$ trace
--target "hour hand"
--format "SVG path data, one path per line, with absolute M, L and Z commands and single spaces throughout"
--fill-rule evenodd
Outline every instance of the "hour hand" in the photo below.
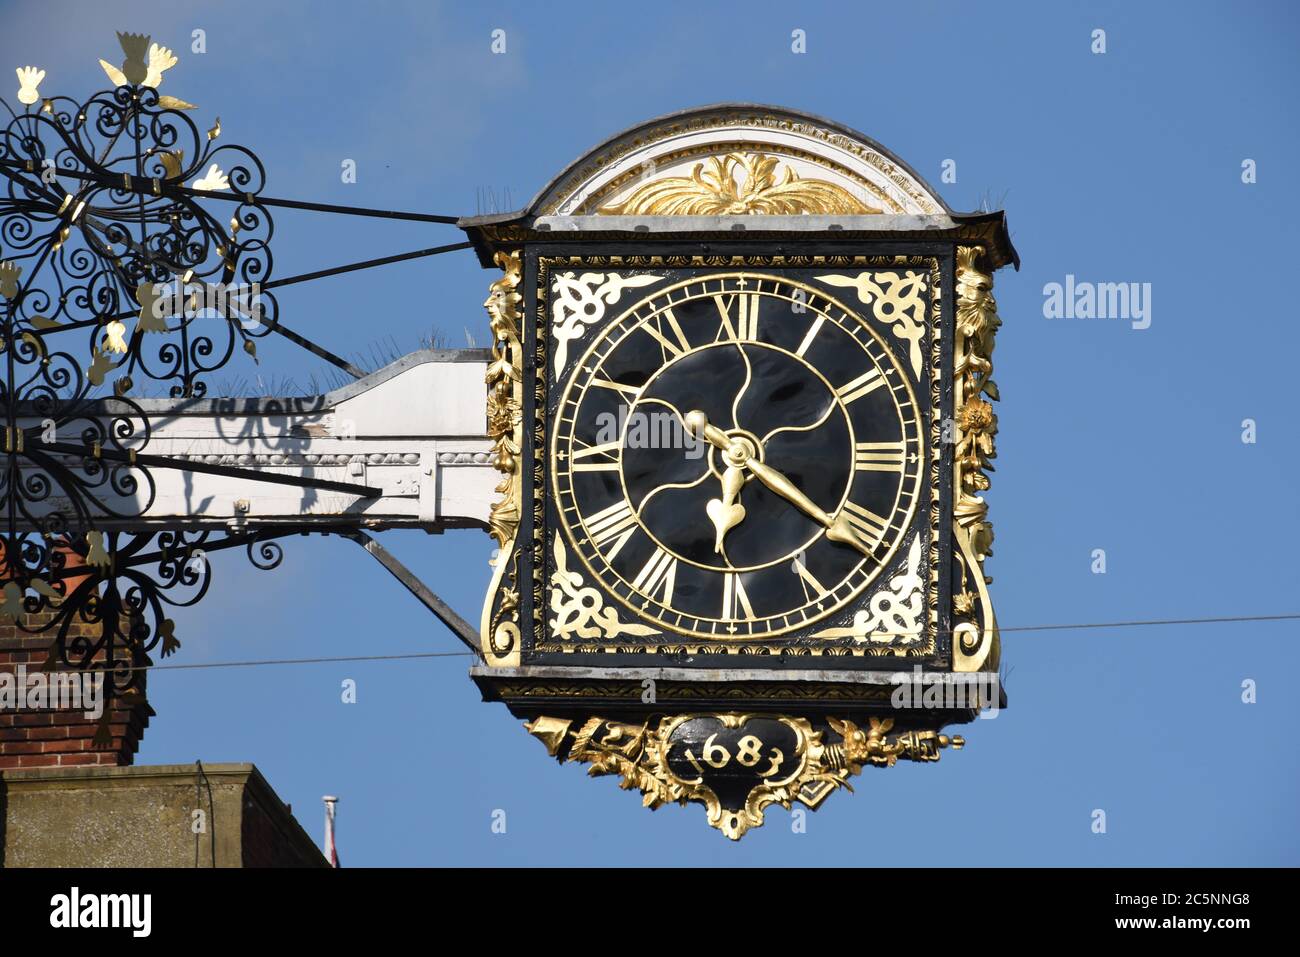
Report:
M 715 553 L 721 553 L 725 535 L 729 530 L 737 525 L 744 519 L 747 510 L 736 500 L 745 480 L 743 468 L 729 465 L 721 476 L 722 498 L 709 500 L 706 506 L 706 511 L 715 528 Z

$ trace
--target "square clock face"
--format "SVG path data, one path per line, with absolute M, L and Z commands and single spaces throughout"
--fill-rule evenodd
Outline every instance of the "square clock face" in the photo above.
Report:
M 943 522 L 952 471 L 950 448 L 940 441 L 950 395 L 949 311 L 940 281 L 949 265 L 940 256 L 804 257 L 549 257 L 537 257 L 530 314 L 536 379 L 531 383 L 532 527 L 532 639 L 523 656 L 536 663 L 600 656 L 591 664 L 723 664 L 717 656 L 746 656 L 731 667 L 890 668 L 879 656 L 944 660 L 949 536 Z

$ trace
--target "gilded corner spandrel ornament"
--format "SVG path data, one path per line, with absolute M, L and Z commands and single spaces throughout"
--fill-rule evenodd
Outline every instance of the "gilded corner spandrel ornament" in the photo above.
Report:
M 660 281 L 659 275 L 586 272 L 579 274 L 570 271 L 556 274 L 553 280 L 554 296 L 553 319 L 551 330 L 555 341 L 554 372 L 557 378 L 564 372 L 567 362 L 569 343 L 584 335 L 588 327 L 598 324 L 604 318 L 606 307 L 617 304 L 625 290 L 645 286 Z
M 865 271 L 853 276 L 837 273 L 815 277 L 833 286 L 854 288 L 860 303 L 870 306 L 875 319 L 889 328 L 897 339 L 907 344 L 909 363 L 918 380 L 922 377 L 923 363 L 921 343 L 925 335 L 927 281 L 924 273 L 913 271 L 901 273 L 889 271 Z
M 842 186 L 825 181 L 801 179 L 793 167 L 774 156 L 748 152 L 734 152 L 723 156 L 711 157 L 693 167 L 690 176 L 667 176 L 644 183 L 636 188 L 621 202 L 605 205 L 596 211 L 601 215 L 653 215 L 700 216 L 765 214 L 774 215 L 852 215 L 879 214 L 880 210 L 869 207 Z
M 847 780 L 867 766 L 889 767 L 901 760 L 936 762 L 944 748 L 961 749 L 965 740 L 922 729 L 893 734 L 894 719 L 871 718 L 866 730 L 851 721 L 831 718 L 823 731 L 804 717 L 745 713 L 700 713 L 661 717 L 638 724 L 596 716 L 584 720 L 539 716 L 524 725 L 558 761 L 588 763 L 590 776 L 619 775 L 623 790 L 640 790 L 643 806 L 653 809 L 669 804 L 702 803 L 709 824 L 734 841 L 764 823 L 766 809 L 775 803 L 789 810 L 796 800 L 814 810 L 837 788 L 853 789 Z M 830 730 L 841 739 L 828 743 L 824 737 Z
M 984 559 L 992 554 L 993 528 L 987 520 L 987 505 L 980 494 L 991 486 L 987 473 L 993 470 L 997 418 L 990 401 L 1000 397 L 991 375 L 995 335 L 1001 323 L 992 291 L 993 277 L 981 268 L 984 249 L 978 245 L 957 247 L 956 292 L 956 341 L 954 367 L 955 444 L 954 457 L 954 540 L 960 557 L 961 579 L 954 591 L 954 670 L 962 672 L 997 670 L 1000 651 L 997 623 L 986 586 L 992 581 L 984 573 Z
M 553 552 L 555 569 L 551 577 L 550 609 L 554 616 L 548 621 L 552 635 L 561 640 L 573 639 L 614 638 L 624 635 L 648 636 L 660 633 L 652 626 L 623 622 L 614 607 L 607 607 L 601 594 L 596 588 L 583 586 L 584 577 L 568 568 L 568 555 L 560 535 L 556 535 Z
M 504 476 L 495 489 L 503 497 L 490 508 L 489 530 L 498 547 L 494 560 L 495 570 L 484 605 L 481 624 L 484 658 L 489 664 L 503 666 L 518 665 L 520 648 L 517 535 L 521 512 L 522 481 L 520 456 L 523 443 L 522 349 L 520 331 L 522 297 L 518 289 L 522 279 L 521 252 L 496 252 L 494 260 L 504 274 L 492 284 L 484 305 L 488 313 L 492 338 L 492 358 L 484 378 L 487 386 L 487 432 L 493 443 L 494 467 Z
M 868 642 L 885 646 L 903 648 L 920 642 L 924 636 L 925 593 L 921 565 L 922 544 L 920 536 L 915 536 L 910 545 L 905 566 L 888 583 L 888 587 L 877 590 L 870 598 L 867 607 L 857 610 L 850 626 L 831 627 L 815 632 L 812 637 L 832 639 L 848 637 L 859 643 Z

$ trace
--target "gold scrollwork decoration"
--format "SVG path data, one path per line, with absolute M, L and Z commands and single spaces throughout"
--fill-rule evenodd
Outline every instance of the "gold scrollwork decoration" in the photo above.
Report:
M 605 606 L 600 592 L 592 587 L 583 587 L 583 577 L 567 568 L 567 550 L 558 534 L 554 541 L 555 570 L 551 577 L 550 609 L 555 615 L 549 623 L 552 634 L 559 639 L 584 638 L 615 638 L 624 634 L 642 636 L 660 634 L 654 627 L 621 621 L 615 608 Z
M 996 333 L 1001 323 L 992 291 L 993 277 L 980 267 L 984 251 L 982 246 L 958 246 L 956 277 L 956 326 L 954 372 L 955 439 L 954 468 L 954 539 L 961 558 L 961 587 L 954 592 L 954 610 L 958 619 L 954 626 L 954 671 L 975 671 L 997 669 L 1000 647 L 996 621 L 986 586 L 992 581 L 984 573 L 984 559 L 992 554 L 993 527 L 987 520 L 987 505 L 980 493 L 991 487 L 987 472 L 992 470 L 991 460 L 996 457 L 997 418 L 990 401 L 1000 397 L 992 377 L 992 355 Z
M 604 316 L 606 307 L 617 303 L 625 289 L 645 286 L 658 281 L 662 277 L 654 275 L 587 272 L 577 276 L 572 272 L 557 273 L 553 279 L 554 298 L 554 319 L 551 330 L 556 342 L 554 362 L 556 377 L 561 374 L 567 362 L 568 343 L 584 335 L 588 326 L 599 322 Z
M 836 788 L 853 789 L 847 780 L 868 765 L 889 767 L 901 760 L 930 762 L 939 760 L 941 749 L 964 747 L 964 738 L 923 729 L 892 734 L 893 718 L 871 718 L 865 731 L 852 721 L 829 718 L 828 723 L 841 740 L 830 744 L 806 717 L 727 713 L 671 715 L 639 724 L 593 716 L 584 720 L 540 716 L 524 724 L 526 729 L 543 743 L 548 754 L 563 762 L 588 763 L 590 776 L 619 775 L 621 789 L 641 791 L 643 806 L 653 809 L 672 803 L 683 805 L 694 802 L 704 805 L 709 824 L 734 841 L 764 823 L 766 808 L 775 803 L 789 810 L 796 800 L 815 810 Z M 754 785 L 736 806 L 726 806 L 702 774 L 687 779 L 675 772 L 668 761 L 675 731 L 688 722 L 702 719 L 718 727 L 743 731 L 755 717 L 780 723 L 795 742 L 792 754 L 782 754 L 780 771 L 756 773 Z M 691 762 L 705 761 L 720 768 L 719 753 L 729 759 L 733 756 L 719 745 L 707 745 L 700 757 L 690 756 Z M 766 755 L 756 738 L 751 755 Z M 770 755 L 757 758 L 755 771 L 770 760 Z
M 924 637 L 923 625 L 926 609 L 925 584 L 921 574 L 920 562 L 922 551 L 921 537 L 916 535 L 911 542 L 905 568 L 889 581 L 889 587 L 876 592 L 870 599 L 867 607 L 856 611 L 851 626 L 826 628 L 813 634 L 813 638 L 851 638 L 857 642 L 869 642 L 903 646 L 915 644 Z
M 597 212 L 602 215 L 727 215 L 876 214 L 881 211 L 869 207 L 842 186 L 821 180 L 804 180 L 788 163 L 782 164 L 778 157 L 750 152 L 733 152 L 723 156 L 715 156 L 694 165 L 690 176 L 667 176 L 641 184 L 622 202 L 601 207 Z
M 816 277 L 830 285 L 855 288 L 860 303 L 871 306 L 873 315 L 877 321 L 890 326 L 894 336 L 908 344 L 910 365 L 915 376 L 921 378 L 923 364 L 921 343 L 925 333 L 927 280 L 923 273 L 908 271 L 901 274 L 894 272 L 863 272 L 855 276 L 832 274 Z

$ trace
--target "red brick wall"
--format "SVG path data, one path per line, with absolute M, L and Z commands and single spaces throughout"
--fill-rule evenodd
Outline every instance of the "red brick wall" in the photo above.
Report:
M 113 740 L 108 748 L 94 748 L 93 739 L 100 721 L 85 717 L 81 710 L 58 710 L 18 711 L 0 707 L 0 769 L 87 765 L 123 766 L 131 764 L 153 710 L 142 700 L 130 707 L 116 701 L 110 711 L 109 728 Z M 54 636 L 52 631 L 29 636 L 7 620 L 0 620 L 0 672 L 16 673 L 19 665 L 24 663 L 28 674 L 39 671 L 46 658 Z M 77 627 L 87 629 L 86 637 L 98 636 L 99 626 L 73 624 L 68 635 L 74 638 Z M 30 628 L 36 619 L 27 615 L 26 621 Z M 143 676 L 138 686 L 144 691 Z

